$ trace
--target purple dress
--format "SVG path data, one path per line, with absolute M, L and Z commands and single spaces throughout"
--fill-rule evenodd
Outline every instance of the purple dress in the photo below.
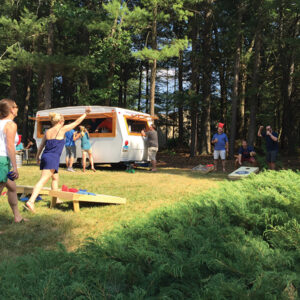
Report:
M 45 147 L 45 148 L 42 155 L 40 165 L 40 170 L 47 169 L 53 169 L 56 171 L 53 173 L 58 173 L 58 171 L 60 159 L 61 154 L 65 144 L 65 140 L 64 139 L 60 140 L 56 139 L 48 139 L 50 140 L 46 140 Z

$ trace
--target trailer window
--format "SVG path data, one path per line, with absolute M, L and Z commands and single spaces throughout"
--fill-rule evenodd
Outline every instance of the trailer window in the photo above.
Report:
M 127 124 L 127 130 L 129 135 L 141 135 L 141 131 L 143 130 L 147 130 L 149 126 L 148 127 L 148 123 L 146 119 L 136 119 L 128 117 L 125 116 L 126 126 Z
M 114 137 L 116 130 L 116 122 L 115 113 L 100 113 L 94 114 L 85 119 L 80 125 L 86 127 L 90 133 L 90 137 Z M 48 118 L 39 120 L 38 119 L 37 128 L 37 137 L 42 138 L 46 130 L 52 126 Z M 65 124 L 71 123 L 77 119 L 77 116 L 69 116 L 65 115 Z M 79 125 L 74 130 L 79 132 Z
M 40 133 L 40 134 L 44 135 L 47 130 L 52 127 L 52 126 L 50 121 L 43 121 L 45 122 L 41 122 Z

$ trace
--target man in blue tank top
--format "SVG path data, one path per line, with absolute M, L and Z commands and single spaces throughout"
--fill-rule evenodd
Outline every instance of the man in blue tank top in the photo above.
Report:
M 224 133 L 223 129 L 224 125 L 223 123 L 219 123 L 218 126 L 218 131 L 217 133 L 213 135 L 212 142 L 213 145 L 214 143 L 214 167 L 216 172 L 217 170 L 217 166 L 219 157 L 220 157 L 222 162 L 223 172 L 227 171 L 226 170 L 225 168 L 226 152 L 228 153 L 228 138 L 226 134 Z

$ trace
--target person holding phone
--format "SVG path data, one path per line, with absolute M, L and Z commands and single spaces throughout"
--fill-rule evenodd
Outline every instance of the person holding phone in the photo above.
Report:
M 267 124 L 266 128 L 266 132 L 262 132 L 264 126 L 260 126 L 258 132 L 258 137 L 264 137 L 266 141 L 266 145 L 267 153 L 266 157 L 269 167 L 271 170 L 275 170 L 276 166 L 276 162 L 278 153 L 279 146 L 278 148 L 278 133 L 277 133 L 273 131 L 271 126 Z

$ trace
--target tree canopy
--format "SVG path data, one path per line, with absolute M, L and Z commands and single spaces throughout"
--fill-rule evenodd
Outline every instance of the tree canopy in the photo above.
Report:
M 300 15 L 300 2 L 295 0 L 221 0 L 143 0 L 83 1 L 71 0 L 15 1 L 1 0 L 0 25 L 0 98 L 11 97 L 19 104 L 21 117 L 17 120 L 24 136 L 28 136 L 33 130 L 27 118 L 39 109 L 73 105 L 107 105 L 125 107 L 160 115 L 168 133 L 168 119 L 171 115 L 177 130 L 178 143 L 189 145 L 191 155 L 211 152 L 210 138 L 217 122 L 223 122 L 230 139 L 230 151 L 232 155 L 238 139 L 247 138 L 251 144 L 256 143 L 256 133 L 259 125 L 272 125 L 273 129 L 279 132 L 282 149 L 290 153 L 295 152 L 300 139 L 299 87 L 300 79 L 300 41 L 299 37 Z

